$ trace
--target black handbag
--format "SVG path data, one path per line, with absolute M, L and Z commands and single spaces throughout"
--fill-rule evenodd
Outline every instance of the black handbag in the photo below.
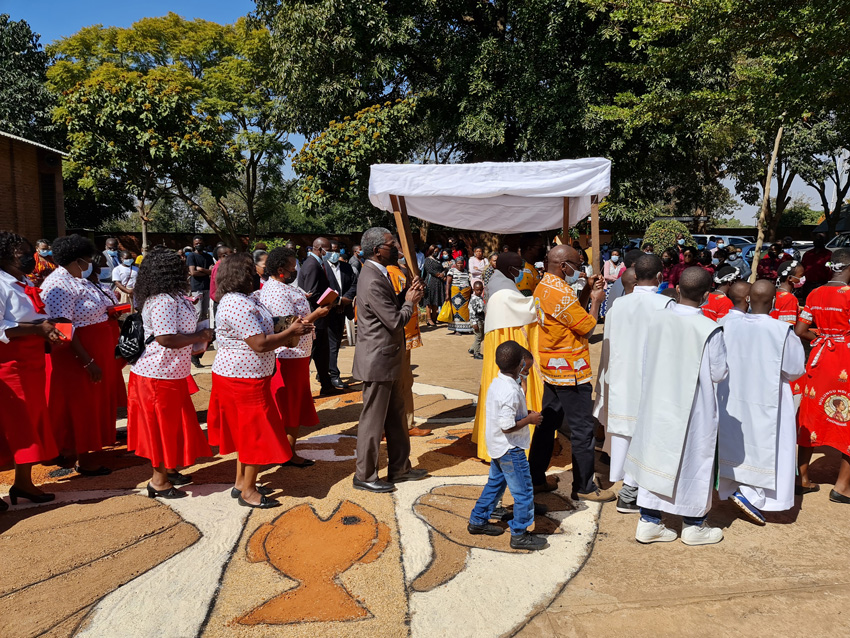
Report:
M 137 312 L 127 316 L 122 323 L 118 342 L 115 348 L 115 357 L 124 359 L 130 364 L 134 364 L 142 355 L 147 345 L 151 343 L 155 338 L 152 334 L 146 341 L 144 337 L 144 328 L 141 313 Z

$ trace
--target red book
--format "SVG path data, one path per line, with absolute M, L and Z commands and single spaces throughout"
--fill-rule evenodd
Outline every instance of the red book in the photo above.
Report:
M 336 301 L 339 296 L 337 292 L 330 288 L 328 288 L 322 295 L 319 299 L 317 303 L 320 306 L 330 306 Z
M 58 331 L 62 333 L 63 339 L 67 341 L 71 341 L 73 337 L 74 329 L 72 323 L 55 323 L 55 327 Z
M 129 313 L 132 309 L 131 304 L 127 303 L 128 304 L 123 304 L 115 305 L 107 309 L 108 316 L 112 318 L 116 318 L 123 314 Z

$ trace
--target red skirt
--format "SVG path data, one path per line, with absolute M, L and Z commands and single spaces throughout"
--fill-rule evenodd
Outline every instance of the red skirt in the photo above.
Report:
M 297 358 L 276 360 L 276 371 L 271 380 L 271 390 L 278 413 L 287 430 L 296 429 L 300 426 L 313 427 L 319 424 L 319 420 L 312 395 L 310 384 L 310 357 Z
M 170 469 L 192 465 L 197 458 L 214 456 L 199 424 L 186 379 L 169 380 L 148 378 L 131 373 L 129 382 L 128 405 L 127 448 L 141 457 L 149 459 L 154 467 L 165 467 Z
M 113 334 L 108 321 L 76 329 L 75 336 L 103 373 L 100 383 L 94 383 L 69 344 L 54 346 L 49 356 L 47 393 L 48 415 L 60 451 L 74 451 L 82 453 L 101 450 L 104 446 L 114 445 L 116 437 L 116 422 L 117 398 Z
M 114 373 L 116 377 L 115 388 L 117 406 L 125 408 L 128 406 L 127 388 L 124 381 L 123 373 L 123 369 L 126 365 L 126 361 L 122 358 L 115 358 L 113 355 L 113 361 L 115 370 Z M 112 333 L 112 343 L 113 351 L 118 342 L 120 334 L 120 326 L 117 320 L 110 318 L 107 322 Z
M 199 387 L 191 374 L 186 377 L 189 395 L 194 394 L 200 391 Z
M 53 431 L 49 428 L 44 388 L 46 383 L 45 370 L 44 339 L 35 335 L 18 338 L 12 338 L 8 344 L 0 343 L 0 466 L 13 461 L 18 464 L 34 463 L 54 458 L 58 453 Z
M 830 338 L 819 338 L 814 342 L 807 367 L 807 374 L 796 381 L 803 386 L 803 394 L 798 415 L 798 444 L 803 447 L 828 446 L 836 449 L 845 455 L 850 455 L 850 380 L 847 375 L 850 371 L 850 338 L 842 336 Z
M 286 430 L 275 406 L 271 393 L 271 376 L 258 379 L 225 377 L 213 373 L 211 393 L 208 414 L 208 433 L 210 445 L 219 446 L 219 453 L 223 455 L 238 452 L 239 461 L 245 464 L 260 465 L 285 462 L 293 456 L 286 435 Z

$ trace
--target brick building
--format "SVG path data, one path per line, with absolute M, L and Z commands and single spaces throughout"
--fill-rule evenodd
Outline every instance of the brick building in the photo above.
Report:
M 65 153 L 11 134 L 0 131 L 0 230 L 11 230 L 34 242 L 40 238 L 52 239 L 65 234 L 65 226 L 62 173 L 62 158 Z

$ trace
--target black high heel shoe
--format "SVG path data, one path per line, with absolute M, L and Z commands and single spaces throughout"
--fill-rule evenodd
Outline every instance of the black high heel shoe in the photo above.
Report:
M 259 504 L 253 504 L 248 502 L 244 500 L 240 494 L 238 501 L 239 505 L 252 508 L 265 509 L 273 508 L 279 506 L 280 504 L 277 500 L 268 498 L 264 495 L 261 495 L 261 499 Z
M 168 472 L 167 475 L 168 480 L 175 486 L 180 486 L 190 484 L 193 480 L 191 475 L 184 475 L 178 471 L 172 472 Z
M 256 486 L 256 491 L 263 496 L 270 495 L 274 490 L 268 487 L 264 486 Z M 241 490 L 234 487 L 231 490 L 230 494 L 232 498 L 236 499 L 241 497 Z
M 148 483 L 147 488 L 147 493 L 148 497 L 153 498 L 158 497 L 168 499 L 176 499 L 189 496 L 189 494 L 180 490 L 178 490 L 173 486 L 165 490 L 157 490 Z
M 39 494 L 29 493 L 22 490 L 13 485 L 9 491 L 9 497 L 12 505 L 17 505 L 18 498 L 22 498 L 34 503 L 44 503 L 52 501 L 55 499 L 55 494 L 49 493 L 43 493 Z

